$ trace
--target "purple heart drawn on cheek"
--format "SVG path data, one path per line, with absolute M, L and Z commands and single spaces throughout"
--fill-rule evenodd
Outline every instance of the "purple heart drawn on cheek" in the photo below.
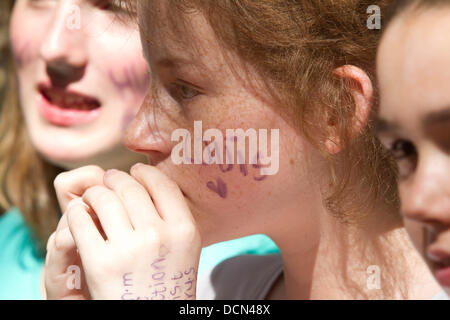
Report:
M 212 191 L 218 194 L 220 197 L 225 199 L 227 196 L 227 186 L 224 181 L 220 178 L 218 178 L 216 179 L 217 183 L 216 185 L 213 181 L 209 181 L 207 184 L 207 187 Z

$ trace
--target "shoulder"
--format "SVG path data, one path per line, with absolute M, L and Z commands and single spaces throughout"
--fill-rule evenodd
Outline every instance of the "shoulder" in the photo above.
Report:
M 201 300 L 263 300 L 282 272 L 283 266 L 282 258 L 280 254 L 271 254 L 269 255 L 243 255 L 234 257 L 226 260 L 221 263 L 207 272 L 199 276 L 197 286 L 197 298 Z

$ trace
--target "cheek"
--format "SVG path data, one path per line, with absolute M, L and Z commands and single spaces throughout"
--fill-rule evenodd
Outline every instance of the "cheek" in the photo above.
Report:
M 126 110 L 122 118 L 122 122 L 121 129 L 124 134 L 125 134 L 128 128 L 136 116 L 136 112 L 133 110 Z
M 19 70 L 27 65 L 39 56 L 39 48 L 42 38 L 45 33 L 44 22 L 31 17 L 25 13 L 22 4 L 18 4 L 14 10 L 11 18 L 10 27 L 10 41 L 14 59 Z
M 237 201 L 244 197 L 251 197 L 257 190 L 261 188 L 264 183 L 270 183 L 270 176 L 262 175 L 257 165 L 245 164 L 223 164 L 199 170 L 200 180 L 204 182 L 200 187 L 212 197 L 225 200 L 230 199 Z
M 146 62 L 143 56 L 139 39 L 134 33 L 127 42 L 123 42 L 123 39 L 108 42 L 107 46 L 108 52 L 102 52 L 97 58 L 102 64 L 102 69 L 112 90 L 116 91 L 116 96 L 119 95 L 121 99 L 132 99 L 137 100 L 141 103 L 149 87 L 149 70 Z
M 149 77 L 147 65 L 141 56 L 135 55 L 126 57 L 123 61 L 112 60 L 105 63 L 103 70 L 108 84 L 105 88 L 104 92 L 109 92 L 109 102 L 115 106 L 115 110 L 122 110 L 117 114 L 121 114 L 121 129 L 124 133 L 135 117 L 140 108 L 147 93 L 149 85 Z
M 137 61 L 139 62 L 126 63 L 128 64 L 114 63 L 115 62 L 110 63 L 106 73 L 110 82 L 117 92 L 123 97 L 129 93 L 131 93 L 133 96 L 144 97 L 149 85 L 149 77 L 146 64 L 139 63 L 143 61 Z M 130 61 L 134 61 L 131 58 Z

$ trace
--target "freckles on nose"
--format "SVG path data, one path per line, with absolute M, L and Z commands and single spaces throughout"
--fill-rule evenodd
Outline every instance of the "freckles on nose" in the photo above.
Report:
M 146 114 L 145 110 L 141 110 L 136 117 L 129 125 L 125 135 L 124 142 L 127 148 L 136 152 L 148 154 L 152 152 L 157 152 L 166 155 L 170 155 L 172 149 L 171 144 L 167 141 L 167 137 L 165 137 L 152 125 L 152 121 L 149 120 L 154 118 Z
M 131 150 L 136 151 L 142 150 L 140 141 L 142 141 L 142 138 L 145 137 L 145 133 L 143 129 L 145 127 L 142 122 L 143 122 L 142 117 L 139 113 L 134 119 L 129 122 L 126 129 L 124 138 L 124 142 L 127 148 Z

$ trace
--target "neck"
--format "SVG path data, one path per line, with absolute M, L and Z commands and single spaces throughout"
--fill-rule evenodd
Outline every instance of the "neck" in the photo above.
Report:
M 298 224 L 293 224 L 292 232 L 284 231 L 282 236 L 271 235 L 279 247 L 283 257 L 284 267 L 284 290 L 287 299 L 429 299 L 440 290 L 426 265 L 413 247 L 401 223 L 394 213 L 390 213 L 385 210 L 375 210 L 365 217 L 373 217 L 358 225 L 343 224 L 323 209 L 315 212 L 314 216 L 319 217 L 320 222 L 317 228 L 304 233 L 298 233 Z

